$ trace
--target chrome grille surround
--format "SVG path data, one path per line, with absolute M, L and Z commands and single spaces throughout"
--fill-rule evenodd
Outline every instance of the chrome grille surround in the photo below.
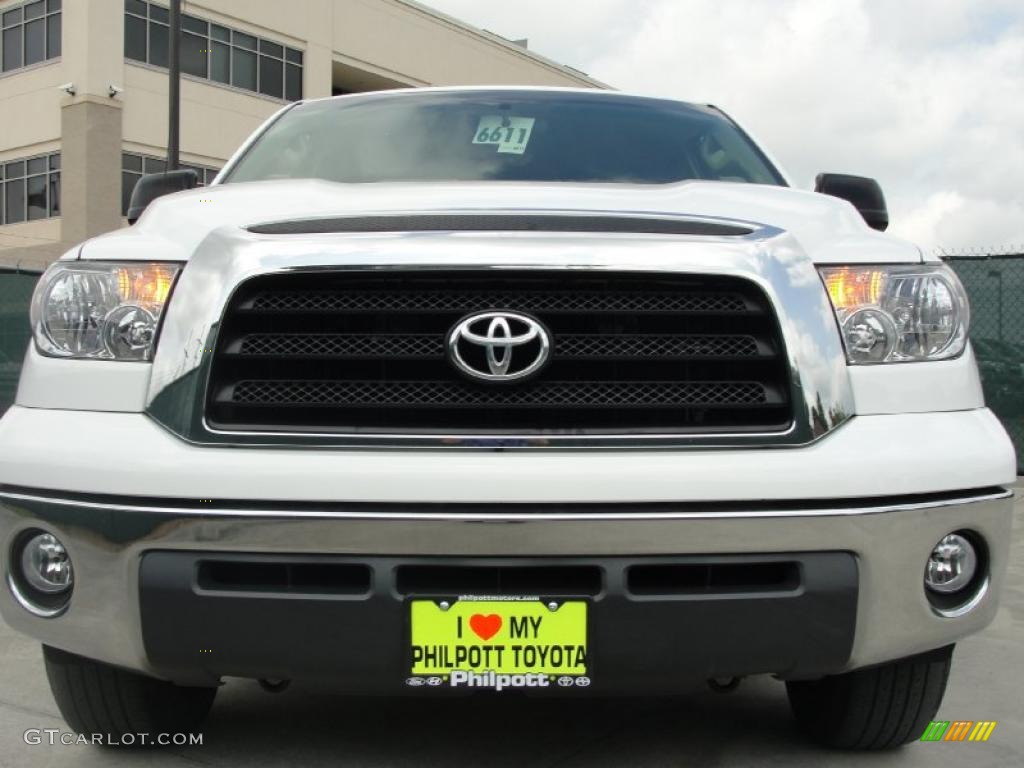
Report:
M 269 236 L 227 227 L 213 233 L 200 245 L 180 279 L 168 309 L 155 358 L 147 405 L 148 414 L 176 435 L 200 444 L 354 447 L 517 448 L 585 448 L 763 446 L 805 445 L 842 424 L 853 411 L 852 396 L 831 307 L 811 262 L 786 232 L 756 225 L 749 235 L 723 237 L 646 234 L 443 232 L 392 234 Z M 222 314 L 241 282 L 275 272 L 359 271 L 562 270 L 717 276 L 748 279 L 764 292 L 777 315 L 790 373 L 794 420 L 787 429 L 773 432 L 697 434 L 659 434 L 657 430 L 620 434 L 553 434 L 538 440 L 536 434 L 383 434 L 361 429 L 344 434 L 310 431 L 287 433 L 214 429 L 204 418 L 205 393 Z M 576 355 L 594 354 L 586 345 L 565 336 L 561 344 L 576 345 Z M 739 355 L 747 342 L 736 338 L 720 349 Z M 625 337 L 615 337 L 611 344 L 627 344 Z M 414 342 L 409 353 L 419 353 Z

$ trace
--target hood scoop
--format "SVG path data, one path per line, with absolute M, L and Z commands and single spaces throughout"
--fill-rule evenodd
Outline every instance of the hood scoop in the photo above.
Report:
M 262 235 L 290 235 L 403 232 L 441 232 L 464 231 L 612 233 L 653 234 L 728 237 L 739 237 L 751 234 L 754 229 L 730 222 L 667 216 L 580 214 L 495 214 L 457 213 L 453 214 L 408 214 L 332 217 L 264 223 L 247 227 L 250 233 Z

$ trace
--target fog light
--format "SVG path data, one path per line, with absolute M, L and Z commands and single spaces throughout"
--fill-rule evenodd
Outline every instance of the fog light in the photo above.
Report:
M 73 581 L 72 563 L 63 545 L 54 535 L 47 533 L 37 533 L 24 544 L 21 556 L 21 571 L 26 584 L 33 589 L 46 595 L 57 595 L 70 589 Z
M 928 588 L 939 594 L 948 595 L 962 590 L 971 583 L 977 570 L 978 560 L 975 548 L 967 538 L 957 533 L 946 535 L 937 543 L 928 559 L 925 574 L 925 583 Z

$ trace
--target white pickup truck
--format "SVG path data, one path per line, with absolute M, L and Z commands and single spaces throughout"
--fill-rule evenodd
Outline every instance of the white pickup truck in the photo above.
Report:
M 239 150 L 210 187 L 164 194 L 196 183 L 188 170 L 142 179 L 133 199 L 133 227 L 84 242 L 46 270 L 33 297 L 33 332 L 15 404 L 0 421 L 0 611 L 8 624 L 42 642 L 51 686 L 68 724 L 105 742 L 198 729 L 224 676 L 258 679 L 270 689 L 294 679 L 328 679 L 344 690 L 431 697 L 497 691 L 568 697 L 679 692 L 705 679 L 722 688 L 747 675 L 772 675 L 786 683 L 795 716 L 813 739 L 843 748 L 884 749 L 918 738 L 941 703 L 955 643 L 992 621 L 1007 564 L 1015 460 L 1010 440 L 984 403 L 968 338 L 968 301 L 954 272 L 914 246 L 886 235 L 885 198 L 869 178 L 822 174 L 816 192 L 798 191 L 734 121 L 714 107 L 595 91 L 471 88 L 374 93 L 299 103 L 282 109 Z

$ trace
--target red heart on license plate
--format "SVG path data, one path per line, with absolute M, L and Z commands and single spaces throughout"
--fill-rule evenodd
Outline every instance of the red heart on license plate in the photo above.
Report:
M 501 616 L 494 614 L 485 615 L 481 614 L 473 614 L 469 620 L 469 626 L 482 640 L 486 641 L 493 637 L 500 629 L 502 625 L 502 620 Z

